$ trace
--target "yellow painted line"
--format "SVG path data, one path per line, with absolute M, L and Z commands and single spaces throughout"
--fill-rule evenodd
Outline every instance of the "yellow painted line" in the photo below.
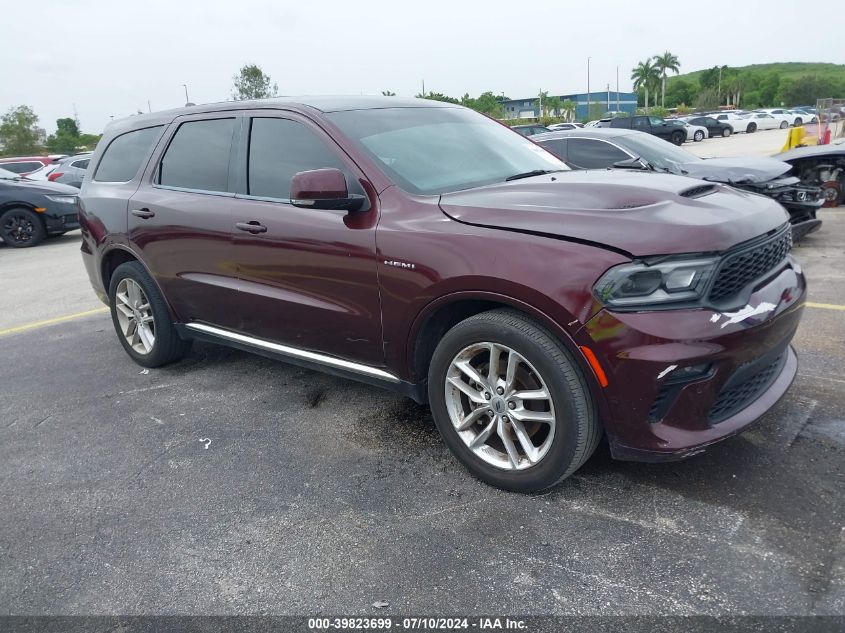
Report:
M 845 305 L 832 304 L 822 303 L 809 302 L 805 302 L 805 306 L 813 308 L 827 309 L 841 311 L 845 311 Z
M 103 307 L 67 315 L 35 322 L 0 330 L 0 336 L 22 332 L 38 328 L 68 321 L 87 316 L 104 313 L 109 311 L 109 307 Z

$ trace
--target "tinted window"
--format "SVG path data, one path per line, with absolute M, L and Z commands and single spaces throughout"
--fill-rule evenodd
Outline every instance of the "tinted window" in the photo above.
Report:
M 228 191 L 229 158 L 235 122 L 234 118 L 193 121 L 181 124 L 166 150 L 159 167 L 157 181 L 160 185 L 205 191 Z
M 76 161 L 71 164 L 72 167 L 83 170 L 86 170 L 89 164 L 89 159 L 86 159 L 82 160 Z
M 563 139 L 552 139 L 548 140 L 537 141 L 543 147 L 562 160 L 566 161 L 566 148 L 567 140 Z
M 632 128 L 641 130 L 650 131 L 650 125 L 647 117 L 634 117 L 633 119 Z
M 627 154 L 614 146 L 603 141 L 571 138 L 568 144 L 568 163 L 574 166 L 585 169 L 605 168 L 610 167 L 616 162 L 630 158 Z
M 2 168 L 17 174 L 28 173 L 41 168 L 43 164 L 39 162 L 20 162 L 18 163 L 6 163 L 2 164 Z
M 152 145 L 157 139 L 161 131 L 161 126 L 157 126 L 129 132 L 115 138 L 107 148 L 99 163 L 96 173 L 95 180 L 106 182 L 124 182 L 132 180 L 136 175 L 143 160 L 147 155 Z
M 338 157 L 321 138 L 303 124 L 291 120 L 271 118 L 256 118 L 252 120 L 250 138 L 248 176 L 248 191 L 249 195 L 289 200 L 291 180 L 296 173 L 315 169 L 328 168 L 338 168 L 345 173 L 349 192 L 362 193 L 360 186 L 348 171 Z

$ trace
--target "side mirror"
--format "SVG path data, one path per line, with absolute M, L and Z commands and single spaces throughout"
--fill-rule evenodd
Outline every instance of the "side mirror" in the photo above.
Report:
M 290 190 L 290 198 L 291 204 L 298 207 L 328 210 L 345 210 L 351 212 L 359 211 L 365 208 L 367 199 L 364 195 L 356 194 L 349 194 L 345 177 L 342 171 L 332 168 L 324 168 L 296 173 L 292 179 Z

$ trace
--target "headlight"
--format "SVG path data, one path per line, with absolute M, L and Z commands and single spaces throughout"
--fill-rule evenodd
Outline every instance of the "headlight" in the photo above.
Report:
M 611 308 L 621 308 L 695 301 L 701 299 L 718 264 L 719 257 L 705 257 L 692 259 L 669 258 L 653 263 L 638 261 L 617 266 L 607 271 L 594 286 L 594 294 L 599 301 Z
M 76 204 L 77 200 L 77 196 L 71 195 L 45 195 L 46 198 L 51 201 L 56 203 L 69 204 Z

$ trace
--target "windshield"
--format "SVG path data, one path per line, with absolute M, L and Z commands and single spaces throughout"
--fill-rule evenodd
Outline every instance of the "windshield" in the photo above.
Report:
M 346 134 L 353 139 L 365 153 L 372 157 L 399 186 L 412 193 L 428 195 L 445 193 L 503 181 L 521 175 L 569 169 L 564 163 L 531 141 L 482 115 L 464 108 L 420 107 L 343 111 L 326 115 Z
M 698 157 L 668 142 L 648 134 L 629 134 L 614 138 L 613 140 L 651 165 L 654 169 L 683 175 L 683 171 L 679 166 L 683 164 L 703 160 Z

